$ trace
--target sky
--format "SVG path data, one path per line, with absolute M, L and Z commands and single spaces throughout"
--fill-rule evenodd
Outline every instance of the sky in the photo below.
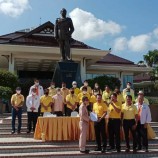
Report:
M 2 35 L 14 32 L 20 30 L 33 27 L 34 28 L 48 21 L 55 23 L 56 18 L 60 17 L 60 10 L 65 7 L 67 11 L 67 16 L 71 18 L 74 24 L 75 30 L 72 36 L 74 39 L 81 41 L 90 46 L 103 50 L 109 50 L 111 47 L 111 53 L 137 63 L 141 60 L 143 60 L 143 55 L 147 54 L 149 50 L 158 49 L 158 10 L 157 8 L 158 4 L 158 0 L 0 0 L 0 35 Z

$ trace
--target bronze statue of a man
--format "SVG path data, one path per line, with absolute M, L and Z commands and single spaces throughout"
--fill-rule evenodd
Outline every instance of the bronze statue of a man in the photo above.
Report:
M 72 18 L 66 17 L 66 14 L 67 12 L 65 8 L 64 8 L 60 11 L 61 17 L 56 19 L 54 30 L 54 35 L 55 37 L 58 41 L 60 49 L 60 51 L 62 58 L 63 61 L 67 60 L 71 60 L 70 53 L 70 42 L 71 36 L 74 31 L 74 28 L 73 23 L 71 19 Z

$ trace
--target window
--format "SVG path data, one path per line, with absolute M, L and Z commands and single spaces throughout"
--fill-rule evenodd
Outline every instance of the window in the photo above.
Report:
M 133 87 L 133 76 L 131 75 L 124 75 L 123 78 L 123 88 L 126 88 L 126 84 L 127 82 L 131 82 L 131 83 Z

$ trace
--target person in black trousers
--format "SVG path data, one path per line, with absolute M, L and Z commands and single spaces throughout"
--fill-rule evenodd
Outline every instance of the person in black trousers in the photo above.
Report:
M 127 94 L 126 99 L 125 105 L 124 103 L 122 107 L 121 117 L 123 120 L 123 126 L 125 135 L 126 147 L 126 152 L 129 152 L 130 151 L 129 136 L 129 130 L 132 134 L 133 140 L 133 153 L 137 152 L 136 151 L 137 144 L 136 135 L 136 130 L 138 117 L 138 113 L 137 109 L 135 105 L 133 105 L 132 100 L 132 96 Z
M 97 102 L 93 104 L 93 112 L 97 114 L 98 118 L 97 122 L 94 122 L 94 126 L 96 139 L 97 147 L 95 151 L 101 151 L 103 154 L 106 150 L 107 143 L 105 126 L 106 125 L 105 122 L 105 117 L 107 113 L 107 108 L 106 104 L 102 101 L 102 96 L 101 94 L 97 94 Z M 102 141 L 102 149 L 101 146 L 101 139 Z

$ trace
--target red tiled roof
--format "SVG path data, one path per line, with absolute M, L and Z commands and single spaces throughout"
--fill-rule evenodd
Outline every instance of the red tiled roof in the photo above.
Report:
M 102 59 L 97 62 L 97 63 L 102 64 L 113 64 L 118 65 L 116 64 L 121 65 L 126 65 L 124 64 L 129 65 L 135 65 L 134 62 L 128 60 L 112 54 L 107 54 L 107 55 L 102 58 Z
M 16 32 L 5 35 L 0 36 L 0 44 L 6 44 L 21 45 L 38 46 L 47 46 L 58 47 L 59 45 L 57 41 L 54 37 L 52 31 L 50 34 L 42 33 L 41 32 L 46 30 L 44 29 L 50 29 L 51 31 L 54 30 L 54 24 L 53 24 L 49 21 L 42 25 L 28 32 L 26 32 L 16 31 Z M 96 49 L 94 48 L 72 38 L 71 41 L 71 47 L 73 48 L 90 49 Z

